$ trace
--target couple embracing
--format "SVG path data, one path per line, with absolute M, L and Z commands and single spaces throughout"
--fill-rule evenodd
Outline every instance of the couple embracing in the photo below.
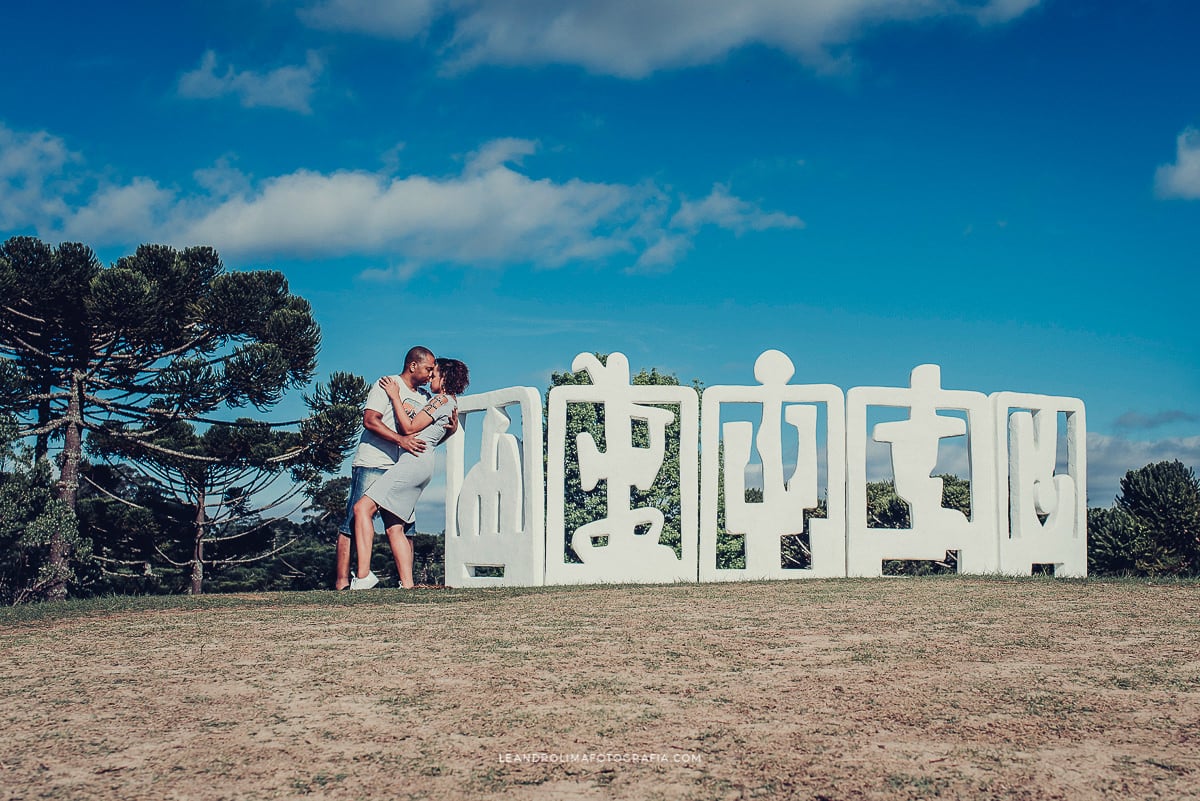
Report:
M 363 417 L 363 430 L 353 463 L 351 484 L 345 520 L 339 532 L 336 553 L 336 588 L 357 590 L 373 588 L 379 581 L 369 567 L 374 536 L 374 515 L 381 514 L 402 587 L 413 588 L 413 538 L 416 503 L 433 475 L 435 447 L 458 430 L 457 396 L 466 390 L 470 378 L 466 364 L 455 359 L 436 359 L 429 349 L 418 346 L 407 351 L 403 373 L 382 378 L 370 388 Z M 350 570 L 350 539 L 353 535 L 357 556 L 354 574 Z M 430 392 L 422 389 L 428 383 Z

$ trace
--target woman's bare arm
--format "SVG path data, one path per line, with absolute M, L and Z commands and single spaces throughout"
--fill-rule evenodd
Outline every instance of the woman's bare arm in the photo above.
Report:
M 378 382 L 391 401 L 398 431 L 403 434 L 408 435 L 415 434 L 427 427 L 433 422 L 433 417 L 424 409 L 410 419 L 404 411 L 403 401 L 400 396 L 398 383 L 391 376 L 386 376 Z
M 415 435 L 403 434 L 397 432 L 390 428 L 384 423 L 382 414 L 374 410 L 368 409 L 364 411 L 363 426 L 384 440 L 397 444 L 405 450 L 415 454 L 422 452 L 426 449 L 426 443 Z

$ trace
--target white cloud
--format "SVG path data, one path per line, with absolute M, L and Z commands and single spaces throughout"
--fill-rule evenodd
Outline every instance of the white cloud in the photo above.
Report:
M 73 190 L 52 202 L 49 186 L 68 183 L 70 162 L 64 143 L 46 135 L 19 136 L 0 128 L 0 212 L 10 228 L 29 225 L 45 238 L 80 240 L 96 246 L 133 245 L 147 241 L 213 245 L 227 258 L 266 257 L 334 258 L 366 255 L 400 267 L 370 271 L 370 278 L 402 280 L 430 264 L 446 263 L 472 267 L 525 263 L 551 268 L 574 262 L 606 262 L 617 256 L 636 269 L 668 269 L 688 251 L 697 228 L 708 225 L 736 231 L 797 227 L 798 220 L 790 215 L 763 211 L 719 185 L 700 203 L 676 199 L 652 184 L 631 185 L 534 177 L 515 163 L 537 151 L 534 141 L 499 138 L 467 156 L 460 174 L 447 176 L 405 175 L 347 170 L 326 173 L 304 170 L 254 181 L 223 159 L 210 168 L 195 171 L 193 190 L 166 186 L 147 176 L 121 183 L 103 182 L 88 194 Z
M 314 28 L 365 33 L 392 38 L 407 38 L 415 36 L 425 30 L 435 16 L 435 7 L 446 5 L 438 0 L 324 0 L 313 5 L 300 9 L 298 13 L 302 21 Z
M 1148 415 L 1137 411 L 1130 411 L 1123 414 L 1115 421 L 1115 426 L 1124 429 L 1152 429 L 1176 423 L 1193 423 L 1200 422 L 1200 415 L 1182 410 L 1172 409 Z
M 615 227 L 638 214 L 636 194 L 627 187 L 573 180 L 560 183 L 532 179 L 501 165 L 482 170 L 472 163 L 462 175 L 445 178 L 418 176 L 390 178 L 370 173 L 345 171 L 328 174 L 302 171 L 264 181 L 255 193 L 230 198 L 204 213 L 183 222 L 175 236 L 186 241 L 213 242 L 224 251 L 259 255 L 280 254 L 315 257 L 355 253 L 401 253 L 408 261 L 492 264 L 523 260 L 553 267 L 572 260 L 601 258 L 632 247 Z
M 316 82 L 323 70 L 323 63 L 316 52 L 309 51 L 304 65 L 280 67 L 265 73 L 258 73 L 248 70 L 239 72 L 230 64 L 218 75 L 218 56 L 211 49 L 203 55 L 198 68 L 181 76 L 178 85 L 178 92 L 182 97 L 200 99 L 213 99 L 231 95 L 236 96 L 243 107 L 268 107 L 295 111 L 306 114 L 312 113 L 310 103 Z
M 888 22 L 960 17 L 984 26 L 1009 22 L 1038 4 L 1039 0 L 822 0 L 800 3 L 790 0 L 759 0 L 750 4 L 722 0 L 578 0 L 569 4 L 550 0 L 388 0 L 369 3 L 364 0 L 328 0 L 300 11 L 301 19 L 315 27 L 406 39 L 429 31 L 434 20 L 450 18 L 452 31 L 448 51 L 451 67 L 462 69 L 482 64 L 527 65 L 555 63 L 579 65 L 594 72 L 638 79 L 657 70 L 714 62 L 736 48 L 757 44 L 779 49 L 820 70 L 841 70 L 849 61 L 844 49 L 872 26 Z
M 178 210 L 175 193 L 162 188 L 152 180 L 145 178 L 135 178 L 130 184 L 103 187 L 94 194 L 86 205 L 65 215 L 62 227 L 55 238 L 83 242 L 93 245 L 116 244 L 157 239 L 153 234 L 162 231 L 164 225 Z
M 63 140 L 43 131 L 28 133 L 15 132 L 0 123 L 0 229 L 15 230 L 40 226 L 65 214 L 67 209 L 60 192 L 68 187 L 63 186 L 62 173 L 67 166 L 80 160 L 79 155 L 70 151 Z
M 208 191 L 211 195 L 219 197 L 226 197 L 251 191 L 251 182 L 245 174 L 233 166 L 230 158 L 222 157 L 213 167 L 197 170 L 192 174 L 199 186 Z
M 1108 507 L 1120 491 L 1120 481 L 1129 470 L 1136 469 L 1155 462 L 1177 459 L 1190 467 L 1200 467 L 1200 436 L 1170 438 L 1153 441 L 1141 441 L 1089 432 L 1087 438 L 1088 482 L 1088 504 L 1092 507 Z
M 1022 15 L 1038 5 L 1041 0 L 992 0 L 973 10 L 974 16 L 980 24 L 996 24 L 1008 22 Z
M 1176 144 L 1177 148 L 1175 164 L 1160 165 L 1156 171 L 1155 180 L 1156 193 L 1160 198 L 1171 199 L 1200 199 L 1200 129 L 1188 128 L 1178 135 Z
M 469 154 L 466 160 L 466 174 L 475 175 L 481 174 L 506 164 L 513 164 L 520 165 L 524 157 L 534 154 L 539 146 L 535 141 L 513 138 L 502 138 L 487 143 L 478 150 Z
M 773 228 L 804 228 L 804 223 L 799 218 L 778 212 L 764 212 L 749 202 L 730 195 L 727 187 L 717 184 L 706 198 L 697 202 L 685 200 L 670 222 L 672 227 L 690 231 L 696 230 L 706 225 L 712 225 L 742 233 L 747 230 L 761 231 Z
M 692 240 L 686 236 L 672 235 L 665 235 L 653 243 L 642 252 L 629 272 L 638 272 L 645 273 L 663 271 L 668 269 L 678 262 L 692 247 Z

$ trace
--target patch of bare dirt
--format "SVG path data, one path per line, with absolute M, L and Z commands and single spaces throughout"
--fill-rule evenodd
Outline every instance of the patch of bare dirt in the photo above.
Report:
M 130 612 L 7 625 L 0 633 L 0 799 L 480 799 L 920 799 L 1180 799 L 1200 797 L 1200 588 L 1195 585 L 955 579 L 883 580 L 556 589 L 539 592 L 373 590 L 372 603 L 329 592 L 316 604 L 247 596 L 247 604 Z

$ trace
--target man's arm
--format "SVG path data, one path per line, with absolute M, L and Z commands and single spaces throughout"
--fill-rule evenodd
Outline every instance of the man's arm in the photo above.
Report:
M 385 376 L 378 381 L 377 386 L 384 391 L 391 405 L 394 416 L 396 430 L 402 434 L 413 435 L 417 434 L 433 422 L 432 410 L 427 406 L 422 410 L 410 415 L 405 410 L 405 400 L 400 394 L 400 382 L 390 376 Z
M 381 413 L 371 409 L 366 409 L 363 416 L 363 427 L 385 440 L 396 444 L 405 450 L 415 454 L 422 452 L 426 449 L 426 443 L 416 436 L 400 434 L 390 428 L 385 424 Z

